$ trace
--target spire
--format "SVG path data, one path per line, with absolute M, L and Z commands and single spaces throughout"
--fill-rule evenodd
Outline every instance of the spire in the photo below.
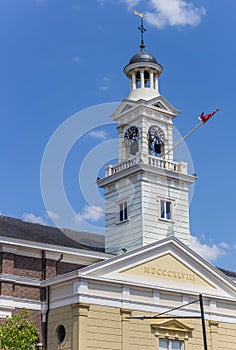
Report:
M 137 28 L 140 30 L 141 36 L 141 45 L 140 43 L 141 52 L 144 52 L 145 45 L 144 42 L 144 33 L 146 30 L 146 29 L 143 24 L 144 20 L 143 22 L 144 17 L 143 13 L 141 13 L 135 10 L 134 13 L 136 15 L 140 17 L 141 19 L 141 23 L 139 27 Z

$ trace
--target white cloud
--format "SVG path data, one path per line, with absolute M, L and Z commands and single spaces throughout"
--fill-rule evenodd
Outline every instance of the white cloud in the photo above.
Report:
M 85 205 L 81 212 L 76 215 L 75 218 L 75 223 L 78 224 L 82 222 L 82 221 L 86 221 L 88 220 L 94 222 L 99 221 L 104 215 L 103 209 L 101 207 L 97 206 L 93 206 Z
M 108 90 L 108 86 L 102 85 L 103 86 L 99 86 L 99 90 L 105 91 Z
M 29 222 L 36 223 L 44 225 L 48 225 L 48 223 L 44 221 L 44 220 L 41 216 L 37 216 L 31 213 L 25 213 L 22 215 L 22 219 L 25 221 Z
M 190 248 L 196 252 L 198 254 L 207 260 L 211 262 L 215 261 L 219 256 L 227 254 L 223 248 L 226 248 L 226 243 L 224 247 L 221 245 L 225 243 L 223 242 L 218 245 L 214 244 L 207 245 L 206 243 L 201 243 L 197 237 L 193 236 L 191 236 L 190 241 Z
M 105 140 L 106 139 L 108 135 L 107 135 L 106 131 L 102 130 L 93 130 L 91 131 L 90 131 L 88 135 L 94 138 L 101 139 Z
M 48 210 L 46 213 L 48 217 L 49 217 L 53 220 L 57 220 L 61 217 L 60 216 L 58 213 Z
M 107 82 L 111 80 L 111 77 L 107 76 L 104 76 L 103 79 L 104 82 Z
M 123 0 L 123 2 L 127 4 L 129 9 L 130 9 L 138 5 L 141 1 L 142 0 Z
M 111 81 L 113 77 L 112 73 L 109 77 L 109 75 L 103 77 L 102 80 L 103 81 L 101 86 L 99 86 L 99 90 L 105 91 L 109 89 L 110 81 Z
M 150 0 L 145 4 L 151 9 L 145 13 L 145 18 L 148 23 L 160 29 L 162 29 L 167 26 L 186 26 L 188 25 L 193 27 L 198 25 L 201 21 L 203 16 L 206 15 L 206 11 L 204 7 L 196 7 L 193 2 L 189 2 L 185 0 Z M 133 7 L 139 3 L 139 1 L 131 0 L 123 0 L 129 8 Z
M 227 249 L 231 247 L 227 244 L 228 243 L 222 242 L 220 244 L 219 242 L 219 247 L 224 248 L 222 249 Z

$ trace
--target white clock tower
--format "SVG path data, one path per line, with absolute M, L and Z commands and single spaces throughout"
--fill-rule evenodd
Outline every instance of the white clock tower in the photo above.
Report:
M 195 180 L 195 176 L 189 175 L 186 162 L 174 162 L 172 149 L 173 145 L 173 120 L 179 113 L 159 92 L 158 80 L 163 68 L 152 55 L 144 50 L 143 36 L 141 43 L 141 51 L 133 56 L 124 71 L 130 82 L 130 92 L 127 99 L 123 100 L 111 117 L 118 123 L 118 164 L 106 168 L 104 178 L 98 180 L 98 185 L 104 189 L 105 203 L 105 252 L 118 254 L 138 248 L 169 236 L 174 236 L 189 246 L 190 235 L 189 228 L 189 202 L 188 197 L 189 187 Z M 141 24 L 141 34 L 145 30 Z

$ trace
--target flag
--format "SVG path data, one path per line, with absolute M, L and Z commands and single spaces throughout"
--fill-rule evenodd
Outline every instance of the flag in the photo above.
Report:
M 204 112 L 202 112 L 200 116 L 199 117 L 199 118 L 202 122 L 203 123 L 205 124 L 215 113 L 219 111 L 219 108 L 216 109 L 216 110 L 208 114 L 204 115 Z

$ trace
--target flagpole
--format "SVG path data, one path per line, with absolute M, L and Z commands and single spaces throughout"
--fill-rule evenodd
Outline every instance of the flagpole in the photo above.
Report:
M 216 108 L 214 111 L 208 114 L 204 115 L 204 113 L 202 113 L 199 117 L 199 119 L 202 121 L 198 124 L 192 129 L 183 137 L 169 150 L 163 155 L 163 159 L 164 158 L 180 144 L 189 136 L 195 131 L 202 125 L 206 123 L 213 115 L 219 111 L 219 108 Z
M 163 155 L 163 159 L 165 157 L 171 152 L 178 146 L 189 136 L 202 125 L 205 124 L 202 121 L 192 129 L 183 137 L 169 150 Z

